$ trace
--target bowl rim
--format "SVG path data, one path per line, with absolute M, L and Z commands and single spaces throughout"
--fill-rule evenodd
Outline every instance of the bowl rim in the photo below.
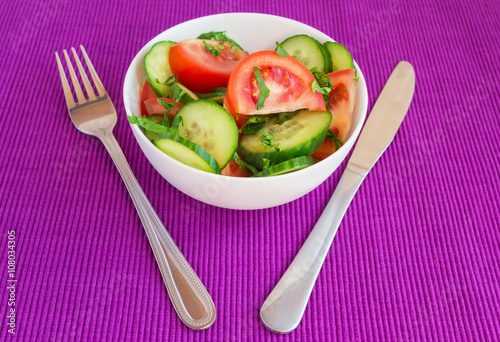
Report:
M 184 26 L 188 26 L 199 22 L 215 20 L 219 18 L 245 16 L 253 16 L 261 19 L 265 17 L 269 20 L 276 20 L 301 25 L 313 30 L 335 42 L 333 38 L 329 36 L 325 33 L 305 23 L 289 18 L 271 14 L 244 12 L 231 12 L 203 16 L 190 19 L 172 26 L 156 35 L 140 48 L 130 63 L 126 73 L 123 85 L 123 92 L 126 116 L 131 116 L 132 114 L 127 105 L 126 91 L 127 85 L 131 82 L 135 83 L 132 76 L 136 69 L 131 69 L 146 49 L 150 49 L 153 44 L 161 40 L 161 36 L 165 35 L 169 31 L 174 29 L 179 30 Z M 356 102 L 354 111 L 361 115 L 357 120 L 357 124 L 351 127 L 348 134 L 349 138 L 344 143 L 335 153 L 324 159 L 305 168 L 289 173 L 278 175 L 283 182 L 287 178 L 294 178 L 301 174 L 304 174 L 313 169 L 321 168 L 328 159 L 336 158 L 336 154 L 343 150 L 352 148 L 359 135 L 367 116 L 368 93 L 365 79 L 362 71 L 354 58 L 353 59 L 357 73 L 358 81 L 357 92 L 362 89 L 363 93 L 359 96 L 364 98 L 363 103 Z M 228 176 L 220 174 L 210 173 L 189 166 L 171 157 L 164 153 L 160 153 L 162 158 L 182 168 L 188 168 L 190 171 L 205 177 L 212 176 L 227 178 L 231 180 L 258 184 L 267 182 L 277 176 L 269 177 L 240 177 Z M 162 152 L 147 139 L 138 126 L 129 122 L 131 129 L 136 133 L 135 136 Z M 358 109 L 359 104 L 364 106 Z M 140 91 L 143 85 L 139 85 Z

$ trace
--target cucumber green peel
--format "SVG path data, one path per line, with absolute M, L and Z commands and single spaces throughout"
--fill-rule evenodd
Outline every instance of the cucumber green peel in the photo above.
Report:
M 161 151 L 173 158 L 187 165 L 200 170 L 212 173 L 220 174 L 221 170 L 216 160 L 205 150 L 196 144 L 188 140 L 183 138 L 177 134 L 169 132 L 166 132 L 159 135 L 159 136 L 154 143 Z
M 262 171 L 257 173 L 252 177 L 263 177 L 274 176 L 295 171 L 299 170 L 314 164 L 314 159 L 309 156 L 303 156 L 294 158 L 275 165 L 265 169 Z

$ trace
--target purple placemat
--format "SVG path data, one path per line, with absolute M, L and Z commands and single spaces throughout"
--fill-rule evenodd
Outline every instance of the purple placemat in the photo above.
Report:
M 500 3 L 494 0 L 474 2 L 338 1 L 287 1 L 283 2 L 226 0 L 185 2 L 95 1 L 29 1 L 0 3 L 1 44 L 0 103 L 4 119 L 0 129 L 0 212 L 1 242 L 0 340 L 45 341 L 133 341 L 152 340 L 175 341 L 489 341 L 500 340 L 500 253 L 499 249 L 500 145 Z M 313 192 L 291 203 L 265 211 L 236 211 L 212 207 L 187 197 L 165 182 L 149 164 L 139 149 L 124 118 L 122 87 L 127 66 L 143 44 L 165 29 L 189 19 L 224 12 L 260 12 L 284 16 L 311 25 L 347 46 L 366 75 L 371 107 L 397 61 L 409 60 L 416 69 L 417 83 L 413 104 L 394 142 L 361 187 L 345 217 L 318 280 L 301 324 L 296 331 L 282 337 L 266 330 L 258 319 L 259 308 L 299 249 L 324 208 L 340 177 L 340 170 Z M 85 46 L 119 113 L 115 134 L 135 174 L 175 241 L 213 297 L 219 317 L 207 331 L 193 332 L 179 321 L 170 303 L 141 224 L 118 173 L 100 142 L 77 131 L 69 121 L 53 53 L 80 44 Z M 15 251 L 15 273 L 9 273 L 9 253 Z M 9 248 L 9 238 L 15 241 L 15 248 Z M 7 325 L 13 317 L 15 327 Z

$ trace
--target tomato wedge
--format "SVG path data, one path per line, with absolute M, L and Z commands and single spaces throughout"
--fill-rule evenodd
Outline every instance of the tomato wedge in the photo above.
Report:
M 150 85 L 146 80 L 145 82 L 141 92 L 140 105 L 141 115 L 143 116 L 147 116 L 149 115 L 145 106 L 144 101 L 151 98 L 157 98 L 156 94 Z
M 346 69 L 328 74 L 326 75 L 331 79 L 332 85 L 332 90 L 329 95 L 329 100 L 327 104 L 327 110 L 331 112 L 332 116 L 332 121 L 329 128 L 332 132 L 336 134 L 342 142 L 345 142 L 347 134 L 351 126 L 353 112 L 354 108 L 356 93 L 357 82 L 355 80 L 355 69 Z M 330 143 L 328 139 L 312 154 L 313 157 L 321 160 L 336 152 L 335 143 Z
M 167 111 L 158 101 L 157 97 L 153 98 L 149 98 L 143 102 L 146 109 L 146 116 L 148 116 L 152 114 L 165 114 Z M 181 108 L 182 108 L 184 104 L 180 102 L 178 102 L 169 112 L 167 115 L 171 120 L 174 117 L 176 112 Z M 161 98 L 166 102 L 171 103 L 175 103 L 175 100 L 167 98 Z
M 177 77 L 177 81 L 193 91 L 201 93 L 209 93 L 215 88 L 222 87 L 226 87 L 230 75 L 241 59 L 247 56 L 248 52 L 240 50 L 236 48 L 232 49 L 230 43 L 212 40 L 191 39 L 179 42 L 171 47 L 169 55 L 169 61 L 172 72 Z M 219 57 L 207 51 L 205 43 L 209 45 L 217 50 L 221 49 Z M 224 48 L 216 48 L 220 46 Z
M 227 90 L 228 104 L 238 113 L 249 115 L 288 112 L 306 108 L 310 110 L 326 110 L 322 94 L 312 91 L 311 84 L 315 79 L 309 70 L 305 66 L 292 56 L 282 57 L 274 51 L 259 51 L 244 58 L 236 67 L 230 77 Z M 254 71 L 255 67 L 259 68 L 263 80 L 269 91 L 269 96 L 263 101 L 263 108 L 256 109 L 260 92 Z
M 240 167 L 234 159 L 233 159 L 222 169 L 221 174 L 225 176 L 242 177 L 250 177 L 253 175 L 251 174 L 246 172 L 244 168 Z
M 344 142 L 351 125 L 355 101 L 357 83 L 355 80 L 355 69 L 347 69 L 335 72 L 326 75 L 331 79 L 332 85 L 332 90 L 329 95 L 329 100 L 326 109 L 332 113 L 332 121 L 330 125 L 330 129 L 334 133 L 338 135 L 340 140 Z

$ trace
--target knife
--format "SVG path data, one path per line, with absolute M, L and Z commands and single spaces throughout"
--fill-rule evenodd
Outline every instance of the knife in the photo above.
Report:
M 291 264 L 261 307 L 260 316 L 263 323 L 269 330 L 280 333 L 287 333 L 295 329 L 301 320 L 317 277 L 343 217 L 351 201 L 367 174 L 392 141 L 407 112 L 414 93 L 415 83 L 415 76 L 413 68 L 409 62 L 401 61 L 394 69 L 376 102 L 368 118 L 345 170 L 340 179 L 336 189 L 314 228 Z

